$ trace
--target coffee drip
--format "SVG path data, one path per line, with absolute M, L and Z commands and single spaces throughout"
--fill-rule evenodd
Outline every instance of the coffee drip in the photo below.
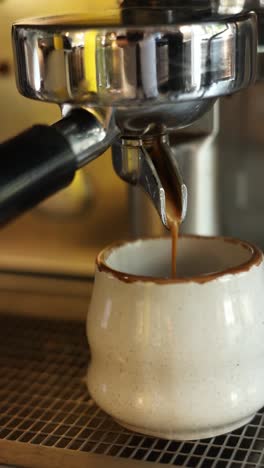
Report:
M 171 275 L 174 279 L 176 276 L 176 268 L 177 250 L 179 231 L 179 227 L 181 222 L 182 214 L 181 197 L 178 189 L 178 185 L 173 168 L 171 166 L 171 161 L 165 157 L 160 157 L 161 151 L 160 142 L 156 141 L 153 145 L 152 150 L 150 154 L 152 161 L 159 176 L 160 180 L 165 192 L 167 224 L 171 233 Z

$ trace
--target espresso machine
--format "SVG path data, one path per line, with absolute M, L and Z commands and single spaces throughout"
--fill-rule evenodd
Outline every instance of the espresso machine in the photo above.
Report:
M 131 231 L 134 235 L 167 232 L 166 195 L 158 167 L 153 163 L 152 150 L 158 147 L 158 156 L 166 161 L 168 177 L 173 176 L 177 196 L 181 203 L 182 231 L 209 234 L 218 233 L 217 192 L 224 190 L 215 176 L 217 163 L 215 142 L 218 132 L 219 107 L 216 100 L 248 88 L 256 80 L 257 50 L 257 15 L 261 5 L 247 0 L 162 0 L 123 0 L 115 10 L 96 12 L 92 10 L 83 15 L 57 16 L 18 21 L 13 27 L 13 41 L 18 91 L 27 98 L 57 104 L 63 117 L 51 126 L 39 124 L 2 144 L 0 148 L 2 163 L 0 174 L 0 218 L 5 230 L 8 223 L 43 200 L 70 184 L 79 169 L 92 162 L 111 146 L 114 170 L 123 181 L 128 183 L 129 216 L 132 221 Z M 100 410 L 89 397 L 84 382 L 88 358 L 87 346 L 83 321 L 50 319 L 56 308 L 54 287 L 47 309 L 52 309 L 45 319 L 19 317 L 14 314 L 0 314 L 0 464 L 44 468 L 62 465 L 66 467 L 127 467 L 164 465 L 207 468 L 264 466 L 264 417 L 262 412 L 247 426 L 233 433 L 208 440 L 189 442 L 166 441 L 133 433 L 122 428 Z M 56 277 L 56 288 L 61 280 L 65 293 L 67 288 L 62 277 Z M 42 276 L 38 285 L 39 289 L 47 279 Z M 34 307 L 36 314 L 40 303 L 35 301 Z M 103 164 L 100 168 L 104 177 Z
M 250 85 L 255 80 L 257 41 L 256 18 L 247 5 L 203 2 L 194 7 L 173 1 L 138 3 L 123 2 L 117 14 L 110 11 L 98 19 L 98 14 L 90 12 L 86 15 L 34 19 L 17 22 L 13 27 L 13 41 L 16 65 L 17 86 L 21 94 L 29 98 L 59 104 L 63 118 L 51 126 L 37 125 L 1 145 L 2 163 L 0 191 L 0 215 L 2 224 L 6 223 L 71 183 L 77 170 L 96 158 L 112 145 L 113 168 L 121 178 L 135 187 L 141 187 L 148 194 L 164 226 L 167 227 L 165 193 L 160 176 L 150 156 L 152 146 L 159 144 L 159 157 L 165 160 L 169 178 L 173 174 L 176 192 L 180 200 L 183 220 L 187 211 L 187 190 L 182 173 L 190 152 L 197 153 L 216 133 L 216 111 L 211 110 L 218 97 L 234 93 Z M 131 202 L 136 214 L 143 202 L 134 202 L 138 195 L 132 192 Z M 192 133 L 180 131 L 197 122 Z M 204 114 L 210 124 L 203 128 Z M 195 208 L 188 218 L 195 218 Z M 190 196 L 190 206 L 194 205 Z

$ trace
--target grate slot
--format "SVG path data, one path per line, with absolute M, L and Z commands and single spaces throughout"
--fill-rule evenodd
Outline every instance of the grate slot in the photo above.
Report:
M 37 446 L 69 451 L 73 454 L 86 453 L 104 455 L 121 460 L 128 459 L 137 462 L 151 462 L 161 466 L 167 465 L 200 468 L 241 468 L 264 467 L 264 414 L 261 410 L 251 423 L 241 429 L 229 434 L 201 441 L 185 442 L 169 441 L 136 434 L 121 427 L 94 404 L 87 392 L 84 379 L 87 370 L 88 354 L 84 323 L 10 317 L 2 315 L 0 319 L 0 442 L 21 442 L 24 447 Z

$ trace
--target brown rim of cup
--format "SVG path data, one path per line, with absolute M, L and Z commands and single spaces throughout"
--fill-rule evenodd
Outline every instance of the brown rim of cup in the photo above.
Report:
M 247 261 L 235 267 L 232 267 L 219 271 L 213 273 L 203 274 L 195 276 L 177 278 L 162 278 L 131 274 L 113 269 L 106 264 L 107 260 L 112 251 L 127 244 L 132 244 L 141 241 L 164 239 L 170 240 L 170 238 L 165 236 L 155 237 L 148 237 L 114 243 L 102 250 L 98 255 L 96 260 L 96 264 L 99 271 L 107 273 L 122 281 L 127 283 L 140 282 L 146 282 L 162 284 L 172 284 L 194 282 L 202 284 L 224 276 L 230 274 L 234 274 L 246 272 L 253 266 L 257 266 L 261 263 L 263 256 L 262 251 L 257 247 L 249 242 L 243 241 L 232 237 L 214 236 L 184 235 L 179 235 L 180 238 L 198 239 L 213 240 L 218 239 L 228 243 L 237 244 L 246 249 L 251 253 L 251 258 Z

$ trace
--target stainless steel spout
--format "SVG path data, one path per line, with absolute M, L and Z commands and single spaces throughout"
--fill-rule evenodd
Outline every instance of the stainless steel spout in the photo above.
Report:
M 183 221 L 186 215 L 187 209 L 187 188 L 183 181 L 176 159 L 172 155 L 167 135 L 162 135 L 157 138 L 148 140 L 137 140 L 123 139 L 121 145 L 118 143 L 113 144 L 113 165 L 116 172 L 123 180 L 133 185 L 141 187 L 150 198 L 159 215 L 162 222 L 165 227 L 169 228 L 166 207 L 166 192 L 159 174 L 152 160 L 148 149 L 152 147 L 156 140 L 158 140 L 159 151 L 158 158 L 165 158 L 170 172 L 174 182 L 180 213 L 180 220 Z

